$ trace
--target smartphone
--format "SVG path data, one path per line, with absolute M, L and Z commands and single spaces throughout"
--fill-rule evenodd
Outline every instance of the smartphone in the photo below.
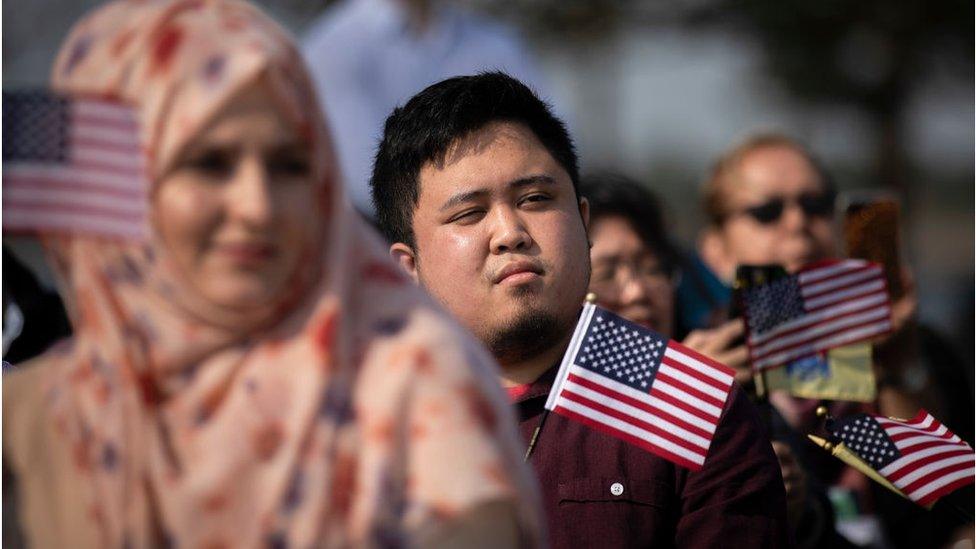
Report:
M 868 260 L 882 265 L 891 299 L 896 300 L 904 295 L 905 290 L 902 281 L 900 210 L 900 204 L 897 198 L 890 193 L 878 190 L 865 190 L 842 193 L 839 202 L 841 211 L 843 243 L 848 257 Z
M 774 264 L 765 265 L 737 265 L 729 314 L 732 319 L 743 317 L 745 311 L 744 294 L 748 289 L 764 285 L 789 275 L 783 266 Z M 759 406 L 760 417 L 767 435 L 772 440 L 781 440 L 786 434 L 775 428 L 771 406 L 768 401 L 768 394 L 764 375 L 758 375 L 754 374 L 750 380 L 744 384 L 743 388 L 754 402 Z M 733 344 L 737 346 L 745 344 L 745 335 Z

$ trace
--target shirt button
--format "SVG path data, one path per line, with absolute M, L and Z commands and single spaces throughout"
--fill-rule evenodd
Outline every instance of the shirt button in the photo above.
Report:
M 615 496 L 620 496 L 624 491 L 624 486 L 620 483 L 613 483 L 610 488 L 611 494 Z

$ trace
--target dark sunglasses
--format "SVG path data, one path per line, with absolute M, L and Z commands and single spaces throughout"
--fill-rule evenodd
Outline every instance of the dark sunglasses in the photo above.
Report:
M 809 193 L 801 195 L 794 200 L 807 217 L 829 218 L 833 213 L 835 198 L 834 193 Z M 778 222 L 786 209 L 787 199 L 777 197 L 759 205 L 743 209 L 742 213 L 747 214 L 761 224 L 766 225 Z

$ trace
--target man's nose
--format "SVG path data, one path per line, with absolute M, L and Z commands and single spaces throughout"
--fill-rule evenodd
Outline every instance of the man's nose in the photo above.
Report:
M 497 254 L 526 249 L 532 246 L 532 238 L 519 214 L 510 208 L 498 208 L 492 217 L 494 222 L 492 238 L 490 244 L 491 252 Z

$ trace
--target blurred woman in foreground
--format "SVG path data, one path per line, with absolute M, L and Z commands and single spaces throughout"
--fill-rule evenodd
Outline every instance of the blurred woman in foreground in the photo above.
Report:
M 384 247 L 352 212 L 341 194 L 330 144 L 305 70 L 287 34 L 254 7 L 234 0 L 109 3 L 76 24 L 53 68 L 53 88 L 64 93 L 114 98 L 135 105 L 151 182 L 147 242 L 118 242 L 78 232 L 45 235 L 76 330 L 76 337 L 4 378 L 3 442 L 5 463 L 14 474 L 21 534 L 36 547 L 234 547 L 532 545 L 539 539 L 536 493 L 518 454 L 513 422 L 496 382 L 489 358 L 391 266 Z

